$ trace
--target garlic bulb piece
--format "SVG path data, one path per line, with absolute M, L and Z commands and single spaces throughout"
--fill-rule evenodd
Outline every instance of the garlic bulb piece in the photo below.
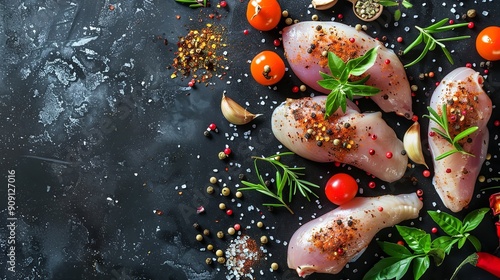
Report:
M 423 155 L 422 150 L 420 131 L 420 125 L 418 122 L 414 122 L 414 124 L 408 128 L 403 138 L 403 142 L 404 148 L 407 153 L 408 157 L 415 163 L 424 165 L 428 168 Z
M 251 113 L 244 108 L 232 99 L 223 94 L 221 102 L 221 110 L 225 118 L 231 123 L 237 125 L 242 125 L 248 123 L 262 114 L 255 114 Z

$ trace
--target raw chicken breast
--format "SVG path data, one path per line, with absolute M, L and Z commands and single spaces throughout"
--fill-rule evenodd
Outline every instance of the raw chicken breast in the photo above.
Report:
M 316 162 L 341 162 L 355 166 L 387 182 L 392 182 L 401 178 L 404 174 L 407 167 L 408 158 L 404 150 L 403 143 L 397 137 L 393 129 L 388 126 L 382 118 L 380 112 L 360 113 L 356 105 L 349 101 L 346 112 L 342 113 L 340 108 L 325 121 L 324 116 L 324 110 L 327 96 L 317 96 L 312 98 L 288 99 L 274 110 L 272 117 L 272 129 L 276 138 L 289 149 L 300 156 Z
M 379 46 L 378 57 L 374 65 L 365 73 L 371 75 L 366 84 L 379 88 L 381 92 L 371 98 L 384 112 L 394 112 L 410 119 L 413 115 L 412 109 L 411 90 L 404 68 L 396 54 L 391 50 L 387 49 L 379 42 L 362 31 L 358 31 L 354 28 L 341 23 L 312 21 L 297 23 L 283 29 L 283 44 L 286 57 L 293 71 L 300 80 L 316 91 L 327 94 L 331 92 L 318 85 L 317 81 L 321 79 L 320 72 L 330 73 L 327 64 L 327 57 L 322 54 L 326 51 L 332 51 L 344 61 L 360 56 L 373 47 Z
M 387 195 L 376 197 L 357 197 L 345 204 L 301 226 L 293 235 L 289 243 L 287 258 L 289 268 L 296 270 L 299 276 L 304 277 L 315 272 L 334 274 L 340 272 L 348 261 L 360 255 L 369 244 L 376 233 L 384 228 L 393 226 L 405 220 L 417 218 L 423 203 L 415 193 L 396 195 Z
M 482 88 L 483 78 L 479 73 L 469 68 L 463 67 L 454 70 L 444 77 L 440 84 L 435 90 L 431 99 L 430 106 L 441 116 L 443 103 L 447 103 L 447 112 L 449 123 L 449 130 L 452 138 L 462 131 L 473 126 L 480 127 L 477 131 L 459 142 L 465 151 L 475 156 L 470 156 L 459 153 L 455 153 L 441 160 L 433 161 L 434 173 L 433 183 L 445 206 L 454 212 L 458 212 L 468 205 L 473 195 L 476 180 L 486 157 L 489 139 L 487 124 L 492 112 L 492 102 Z M 429 138 L 429 145 L 433 158 L 453 149 L 453 146 L 437 134 Z M 429 122 L 429 134 L 434 127 L 442 130 L 434 121 Z

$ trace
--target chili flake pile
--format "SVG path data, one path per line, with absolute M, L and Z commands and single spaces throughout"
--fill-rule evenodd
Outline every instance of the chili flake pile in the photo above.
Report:
M 177 43 L 178 48 L 172 65 L 175 69 L 170 78 L 176 78 L 177 76 L 190 77 L 199 83 L 206 82 L 216 73 L 218 69 L 225 69 L 221 62 L 227 60 L 220 48 L 226 47 L 224 40 L 224 34 L 225 28 L 221 26 L 216 26 L 208 23 L 205 27 L 200 30 L 190 30 L 186 36 L 180 37 Z

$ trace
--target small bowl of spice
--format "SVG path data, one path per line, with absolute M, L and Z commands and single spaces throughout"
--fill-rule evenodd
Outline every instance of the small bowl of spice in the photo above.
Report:
M 360 19 L 367 22 L 375 20 L 381 15 L 383 11 L 383 7 L 379 2 L 379 0 L 348 0 L 353 3 L 353 10 L 356 16 Z

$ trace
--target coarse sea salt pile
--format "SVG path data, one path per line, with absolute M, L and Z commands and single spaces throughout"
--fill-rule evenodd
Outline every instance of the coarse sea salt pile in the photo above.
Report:
M 226 279 L 254 279 L 252 273 L 254 272 L 253 267 L 262 257 L 263 253 L 261 249 L 255 240 L 251 238 L 247 235 L 240 235 L 233 239 L 227 249 L 225 253 L 226 257 L 226 261 L 225 265 L 228 270 L 226 277 Z

